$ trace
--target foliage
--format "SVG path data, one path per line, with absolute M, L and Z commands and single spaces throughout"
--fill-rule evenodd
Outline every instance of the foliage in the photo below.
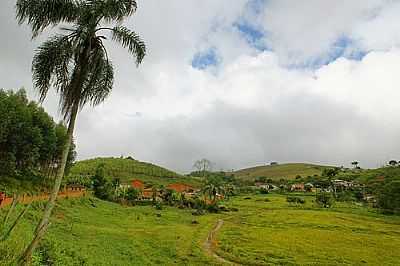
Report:
M 202 193 L 209 198 L 210 201 L 215 202 L 216 202 L 218 194 L 219 195 L 224 195 L 225 193 L 224 184 L 223 180 L 219 177 L 218 176 L 214 176 L 212 177 L 208 177 L 206 180 L 204 185 L 202 189 Z
M 286 201 L 289 203 L 301 204 L 305 204 L 306 203 L 304 199 L 300 197 L 292 196 L 287 196 Z
M 49 182 L 53 177 L 59 165 L 62 151 L 66 142 L 66 128 L 61 124 L 56 124 L 50 116 L 39 106 L 35 102 L 29 101 L 24 90 L 20 90 L 16 92 L 0 90 L 0 168 L 1 186 L 5 187 L 8 191 L 13 190 L 24 190 L 30 186 L 39 188 Z M 76 154 L 74 145 L 71 145 L 67 163 L 68 169 L 75 159 Z M 15 188 L 10 180 L 4 177 L 11 178 L 15 180 L 17 186 Z M 26 186 L 22 185 L 24 182 L 29 184 Z
M 107 181 L 105 177 L 104 170 L 104 165 L 99 165 L 97 169 L 96 170 L 96 174 L 92 177 L 94 195 L 99 198 L 105 200 L 107 200 L 111 198 L 112 192 L 112 187 L 111 183 Z
M 335 201 L 335 200 L 332 194 L 328 192 L 319 192 L 321 193 L 317 193 L 316 198 L 316 203 L 325 208 L 329 208 L 332 207 Z
M 378 195 L 377 206 L 386 212 L 400 213 L 400 180 L 397 180 L 386 183 L 383 187 Z
M 126 199 L 133 202 L 134 201 L 138 200 L 138 199 L 140 195 L 140 191 L 138 189 L 130 187 L 127 192 Z

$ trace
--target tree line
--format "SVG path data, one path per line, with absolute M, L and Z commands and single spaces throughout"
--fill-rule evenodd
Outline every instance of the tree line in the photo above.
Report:
M 61 155 L 67 140 L 67 131 L 65 127 L 62 123 L 56 123 L 36 102 L 28 100 L 25 90 L 21 89 L 15 92 L 0 89 L 0 175 L 1 179 L 0 184 L 0 190 L 9 193 L 17 193 L 22 189 L 25 193 L 30 188 L 42 189 L 48 187 L 54 178 L 57 169 L 60 164 Z M 66 169 L 68 171 L 76 157 L 75 146 L 74 144 L 70 146 Z

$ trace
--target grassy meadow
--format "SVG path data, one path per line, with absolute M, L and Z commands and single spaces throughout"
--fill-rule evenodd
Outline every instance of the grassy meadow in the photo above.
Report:
M 298 175 L 304 177 L 316 175 L 321 175 L 323 169 L 329 166 L 323 166 L 310 164 L 300 163 L 289 163 L 287 164 L 269 165 L 253 167 L 239 170 L 234 173 L 236 177 L 247 180 L 254 180 L 255 178 L 263 176 L 274 180 L 278 180 L 282 178 L 287 179 L 294 179 Z
M 158 210 L 150 206 L 140 206 L 128 207 L 92 198 L 72 199 L 59 201 L 49 232 L 34 259 L 34 265 L 221 265 L 202 248 L 209 233 L 220 218 L 224 220 L 223 227 L 215 234 L 216 240 L 215 253 L 224 259 L 246 265 L 379 265 L 397 265 L 400 260 L 398 249 L 400 245 L 400 216 L 383 216 L 368 208 L 345 203 L 337 203 L 333 209 L 322 209 L 314 205 L 313 197 L 299 194 L 306 199 L 306 205 L 295 205 L 287 203 L 284 195 L 271 194 L 263 195 L 237 196 L 224 203 L 228 207 L 236 207 L 238 211 L 198 216 L 193 216 L 191 210 L 168 207 Z M 33 228 L 44 206 L 36 202 L 8 241 L 0 243 L 0 265 L 11 265 L 31 237 Z M 0 220 L 5 215 L 5 208 L 0 213 Z M 195 219 L 199 224 L 192 224 Z
M 177 265 L 202 265 L 212 263 L 201 250 L 201 244 L 218 215 L 209 215 L 197 217 L 191 215 L 191 210 L 182 210 L 177 208 L 167 207 L 159 211 L 150 206 L 123 207 L 117 204 L 93 199 L 60 200 L 56 210 L 52 224 L 40 250 L 35 256 L 34 265 Z M 32 235 L 34 221 L 38 219 L 40 204 L 35 204 L 24 220 L 17 228 L 9 240 L 0 244 L 0 265 L 11 265 L 22 251 Z M 199 224 L 191 224 L 194 219 Z M 159 218 L 157 214 L 162 214 Z
M 337 203 L 333 209 L 322 209 L 314 206 L 313 196 L 305 196 L 306 204 L 301 206 L 292 205 L 286 202 L 285 196 L 277 195 L 268 195 L 266 196 L 251 196 L 251 200 L 238 197 L 228 204 L 241 209 L 238 214 L 230 215 L 225 219 L 225 223 L 219 235 L 219 246 L 217 251 L 219 255 L 232 261 L 249 265 L 267 265 L 271 264 L 290 265 L 399 265 L 400 259 L 400 217 L 379 215 L 372 210 L 367 208 L 345 203 Z

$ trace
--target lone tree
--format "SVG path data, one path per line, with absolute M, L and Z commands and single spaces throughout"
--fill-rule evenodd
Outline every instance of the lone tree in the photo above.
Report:
M 207 171 L 211 171 L 212 167 L 212 163 L 208 159 L 202 158 L 204 159 L 198 160 L 195 162 L 193 167 L 199 172 L 201 172 L 203 176 L 203 179 L 205 176 Z
M 350 163 L 352 164 L 354 168 L 357 168 L 359 164 L 359 162 L 358 161 L 354 161 Z
M 67 157 L 73 134 L 76 117 L 79 110 L 88 103 L 94 106 L 103 102 L 112 90 L 114 75 L 113 65 L 108 57 L 103 41 L 107 40 L 105 33 L 109 32 L 112 40 L 119 43 L 133 55 L 137 65 L 141 63 L 146 53 L 145 44 L 136 33 L 121 25 L 124 20 L 135 13 L 137 7 L 136 0 L 17 0 L 16 7 L 16 16 L 19 24 L 27 23 L 31 26 L 33 38 L 37 37 L 45 28 L 59 26 L 60 32 L 47 40 L 36 51 L 32 64 L 34 87 L 38 90 L 41 102 L 45 99 L 50 88 L 53 87 L 60 96 L 59 106 L 65 121 L 68 125 L 68 138 L 62 154 L 61 161 L 50 197 L 41 220 L 37 225 L 33 239 L 21 258 L 19 264 L 24 266 L 30 262 L 32 253 L 45 233 L 47 229 L 64 173 Z M 114 27 L 110 26 L 113 22 L 118 24 Z

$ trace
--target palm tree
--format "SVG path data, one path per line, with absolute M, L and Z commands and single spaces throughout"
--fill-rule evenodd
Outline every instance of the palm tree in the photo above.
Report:
M 208 196 L 209 200 L 213 203 L 215 203 L 217 198 L 218 193 L 219 194 L 223 195 L 225 191 L 222 182 L 217 178 L 209 178 L 206 182 L 202 189 L 202 193 L 206 196 Z
M 61 31 L 43 43 L 37 50 L 32 63 L 34 87 L 38 90 L 41 102 L 45 99 L 51 86 L 60 96 L 60 110 L 68 127 L 68 139 L 63 151 L 61 161 L 50 197 L 42 218 L 37 227 L 32 241 L 24 253 L 20 261 L 20 266 L 29 263 L 32 253 L 47 230 L 49 219 L 53 210 L 62 179 L 73 134 L 76 117 L 79 110 L 86 104 L 97 105 L 104 101 L 112 90 L 114 75 L 113 67 L 103 43 L 108 38 L 103 33 L 110 32 L 112 40 L 119 43 L 133 55 L 137 65 L 141 63 L 146 51 L 145 44 L 136 33 L 121 25 L 122 22 L 136 11 L 137 5 L 135 0 L 17 0 L 16 7 L 18 24 L 28 23 L 31 27 L 33 38 L 39 35 L 45 28 L 62 24 L 59 28 Z M 103 25 L 111 25 L 111 23 L 117 23 L 115 27 Z

